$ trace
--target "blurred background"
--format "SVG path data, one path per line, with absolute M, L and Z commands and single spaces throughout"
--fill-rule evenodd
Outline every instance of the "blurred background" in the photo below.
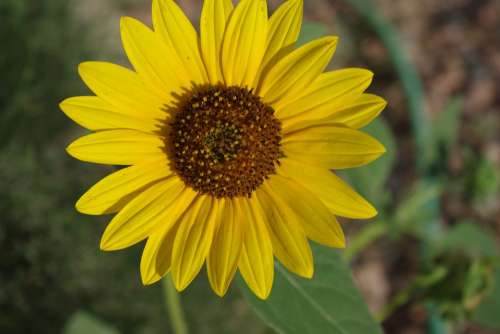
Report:
M 369 68 L 376 74 L 370 91 L 385 97 L 389 104 L 382 117 L 367 129 L 388 146 L 388 154 L 372 165 L 343 175 L 379 208 L 380 216 L 373 222 L 345 222 L 350 245 L 343 255 L 351 263 L 355 279 L 369 306 L 388 333 L 500 333 L 500 276 L 498 254 L 500 229 L 500 0 L 306 0 L 302 41 L 329 33 L 340 36 L 340 43 L 331 68 L 354 66 Z M 141 246 L 116 253 L 99 252 L 99 239 L 108 218 L 85 217 L 76 213 L 74 203 L 85 190 L 112 169 L 78 162 L 66 155 L 64 147 L 83 132 L 60 112 L 58 105 L 64 98 L 88 93 L 77 75 L 77 63 L 86 60 L 104 60 L 127 64 L 120 45 L 119 16 L 130 15 L 150 23 L 150 0 L 43 0 L 0 0 L 0 279 L 0 333 L 169 333 L 170 329 L 160 286 L 142 287 L 138 268 Z M 181 297 L 191 333 L 274 333 L 252 312 L 235 285 L 224 300 L 211 293 L 204 272 Z M 201 1 L 179 1 L 196 24 L 199 16 Z M 280 2 L 270 0 L 270 9 Z

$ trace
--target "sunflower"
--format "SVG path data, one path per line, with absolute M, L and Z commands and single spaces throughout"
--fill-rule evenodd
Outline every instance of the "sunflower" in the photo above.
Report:
M 336 216 L 364 219 L 376 216 L 376 210 L 331 170 L 366 165 L 386 151 L 379 142 L 358 130 L 374 119 L 387 104 L 382 98 L 364 93 L 374 76 L 368 70 L 353 68 L 324 72 L 336 48 L 338 38 L 329 36 L 318 39 L 299 47 L 295 46 L 301 28 L 303 9 L 303 0 L 286 0 L 269 19 L 266 0 L 242 0 L 234 7 L 231 0 L 205 0 L 201 14 L 199 34 L 178 5 L 173 0 L 153 0 L 153 30 L 133 18 L 121 18 L 121 35 L 124 48 L 134 70 L 104 62 L 85 62 L 79 65 L 79 74 L 95 95 L 69 98 L 61 103 L 61 108 L 73 121 L 94 132 L 73 142 L 67 149 L 70 155 L 82 161 L 103 164 L 126 166 L 101 180 L 77 201 L 76 210 L 87 215 L 116 214 L 104 231 L 100 246 L 105 251 L 120 250 L 146 240 L 140 265 L 143 284 L 153 284 L 169 273 L 177 289 L 182 291 L 190 284 L 206 262 L 209 281 L 216 294 L 224 296 L 237 269 L 252 291 L 262 299 L 267 298 L 272 288 L 274 273 L 274 256 L 293 273 L 306 278 L 313 277 L 313 257 L 308 239 L 330 247 L 341 248 L 345 246 L 345 238 Z

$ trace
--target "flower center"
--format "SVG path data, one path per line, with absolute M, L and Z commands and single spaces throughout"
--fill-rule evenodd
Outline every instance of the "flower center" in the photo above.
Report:
M 269 175 L 274 173 L 280 157 L 281 124 L 274 115 L 274 110 L 262 102 L 260 98 L 247 89 L 238 87 L 227 87 L 222 86 L 210 86 L 193 93 L 180 107 L 171 124 L 170 145 L 174 168 L 183 181 L 200 193 L 207 194 L 220 198 L 229 197 L 250 196 L 253 191 L 262 184 Z

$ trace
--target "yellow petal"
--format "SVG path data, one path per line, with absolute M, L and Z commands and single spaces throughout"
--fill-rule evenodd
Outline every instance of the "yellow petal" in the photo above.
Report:
M 302 23 L 303 11 L 303 0 L 289 0 L 285 2 L 274 12 L 269 21 L 269 27 L 266 45 L 266 51 L 262 62 L 261 71 L 266 71 L 277 63 L 282 58 L 292 51 L 300 33 Z
M 204 0 L 200 21 L 201 48 L 203 57 L 211 84 L 216 84 L 224 81 L 222 73 L 221 60 L 221 52 L 223 39 L 226 25 L 233 10 L 233 5 L 231 0 Z
M 141 278 L 144 285 L 149 285 L 154 283 L 160 280 L 163 277 L 157 273 L 156 268 L 156 263 L 159 253 L 160 246 L 168 234 L 168 231 L 158 230 L 151 234 L 148 238 L 146 244 L 142 253 L 140 265 Z M 162 253 L 161 256 L 169 259 L 170 262 L 171 254 Z
M 197 193 L 186 186 L 176 199 L 176 203 L 169 208 L 169 214 L 163 224 L 149 236 L 144 250 L 142 255 L 140 269 L 143 283 L 147 285 L 155 283 L 167 274 L 170 269 L 172 260 L 172 253 L 174 241 L 179 227 L 179 217 L 181 217 L 197 196 Z
M 328 169 L 341 169 L 361 166 L 367 164 L 376 159 L 385 152 L 385 147 L 372 137 L 360 131 L 348 128 L 338 124 L 332 123 L 324 123 L 316 124 L 312 122 L 303 122 L 294 127 L 294 131 L 286 134 L 282 142 L 283 150 L 286 156 L 304 163 L 314 165 Z
M 79 73 L 85 83 L 94 93 L 105 101 L 119 109 L 124 113 L 140 117 L 151 117 L 157 119 L 165 119 L 165 113 L 162 109 L 165 102 L 155 94 L 149 91 L 136 73 L 126 68 L 111 63 L 101 62 L 84 62 L 79 65 Z
M 121 129 L 122 130 L 108 130 L 95 133 L 82 137 L 78 139 L 68 146 L 67 151 L 71 156 L 83 161 L 105 164 L 122 165 L 130 165 L 139 163 L 161 157 L 164 153 L 164 141 L 158 136 L 137 131 Z
M 197 200 L 187 211 L 179 223 L 179 228 L 174 243 L 172 257 L 172 278 L 177 290 L 182 291 L 189 285 L 200 270 L 209 252 L 213 237 L 215 226 L 218 219 L 219 210 L 217 201 L 208 196 L 199 196 Z
M 274 276 L 274 264 L 272 243 L 265 222 L 265 217 L 254 195 L 252 199 L 240 198 L 236 199 L 235 202 L 242 217 L 245 217 L 242 248 L 238 267 L 243 278 L 251 290 L 261 299 L 267 299 L 272 288 Z
M 373 78 L 373 72 L 364 69 L 354 68 L 348 68 L 329 72 L 321 74 L 308 88 L 295 99 L 289 99 L 281 104 L 280 108 L 276 111 L 278 117 L 287 119 L 295 117 L 301 120 L 308 119 L 320 119 L 328 116 L 344 104 L 356 99 L 368 88 Z
M 271 239 L 274 253 L 281 263 L 291 271 L 302 277 L 311 278 L 314 271 L 312 253 L 300 221 L 298 217 L 285 202 L 270 189 L 270 183 L 264 183 L 256 192 L 260 204 L 266 217 L 267 225 Z
M 345 237 L 338 221 L 328 208 L 312 193 L 304 187 L 292 180 L 278 175 L 273 175 L 268 181 L 269 186 L 276 195 L 293 211 L 308 237 L 316 242 L 330 247 L 345 248 Z
M 153 0 L 153 23 L 155 31 L 162 37 L 172 55 L 177 57 L 178 62 L 183 65 L 183 69 L 186 71 L 189 81 L 198 84 L 203 84 L 208 82 L 205 66 L 202 60 L 197 33 L 193 26 L 180 7 L 172 0 Z
M 226 85 L 230 86 L 235 85 L 251 88 L 259 69 L 265 51 L 267 32 L 267 7 L 266 0 L 241 0 L 233 12 L 229 20 L 224 37 L 222 48 L 222 69 Z
M 131 246 L 141 241 L 150 235 L 155 228 L 159 226 L 167 228 L 166 223 L 170 215 L 169 208 L 176 202 L 178 194 L 185 188 L 184 183 L 176 175 L 165 180 L 160 181 L 147 189 L 132 200 L 114 217 L 107 227 L 101 239 L 101 249 L 107 251 L 120 250 Z M 168 224 L 172 225 L 175 221 L 170 220 Z
M 90 130 L 101 130 L 122 128 L 123 129 L 135 129 L 146 132 L 151 132 L 158 131 L 163 125 L 164 121 L 156 120 L 153 118 L 142 118 L 125 113 L 120 109 L 113 106 L 96 96 L 82 96 L 78 97 L 74 97 L 64 100 L 59 106 L 67 116 L 80 125 Z
M 263 97 L 265 102 L 272 105 L 276 111 L 280 109 L 287 99 L 290 99 L 302 92 L 321 74 L 328 64 L 335 50 L 338 38 L 334 37 L 324 37 L 307 44 L 294 51 L 282 59 L 268 72 L 263 74 L 261 85 L 258 94 Z
M 213 242 L 207 261 L 207 272 L 210 283 L 214 291 L 220 296 L 224 296 L 228 289 L 229 285 L 235 274 L 240 256 L 243 235 L 242 220 L 239 210 L 236 210 L 234 200 L 230 199 L 219 200 L 221 207 L 220 220 L 215 231 Z
M 121 19 L 121 30 L 122 42 L 125 50 L 130 61 L 145 84 L 159 96 L 165 100 L 165 104 L 169 102 L 171 98 L 171 94 L 179 91 L 181 86 L 190 83 L 183 78 L 185 77 L 177 78 L 175 69 L 183 66 L 174 55 L 174 51 L 168 48 L 159 35 L 155 33 L 142 23 L 132 18 L 125 17 Z
M 335 214 L 342 217 L 363 219 L 375 217 L 377 213 L 376 209 L 357 193 L 346 183 L 327 169 L 306 165 L 288 158 L 280 160 L 281 164 L 280 168 L 277 170 L 278 174 L 291 178 L 309 190 L 315 195 Z
M 323 120 L 337 123 L 341 123 L 355 129 L 361 128 L 367 125 L 381 113 L 385 109 L 387 102 L 382 98 L 378 96 L 370 94 L 363 94 L 357 99 L 349 103 L 347 103 L 336 109 L 326 118 Z
M 147 238 L 146 244 L 143 250 L 141 258 L 140 267 L 141 278 L 144 285 L 152 284 L 160 280 L 161 276 L 156 272 L 156 260 L 158 255 L 158 251 L 165 234 L 163 231 L 156 231 Z M 164 256 L 167 254 L 161 254 Z
M 135 196 L 154 182 L 169 177 L 172 173 L 165 158 L 161 158 L 156 160 L 122 169 L 106 177 L 97 183 L 80 198 L 76 204 L 76 209 L 82 213 L 92 215 L 99 215 L 113 213 L 118 211 Z

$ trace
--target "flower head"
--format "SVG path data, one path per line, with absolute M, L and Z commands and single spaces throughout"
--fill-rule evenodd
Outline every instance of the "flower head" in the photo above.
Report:
M 104 62 L 85 62 L 80 65 L 79 72 L 83 80 L 96 95 L 70 98 L 61 103 L 61 108 L 72 120 L 94 132 L 73 142 L 66 150 L 75 158 L 94 163 L 128 166 L 104 178 L 83 195 L 76 205 L 78 211 L 91 215 L 116 214 L 102 235 L 102 250 L 119 250 L 146 240 L 140 266 L 143 283 L 151 285 L 169 272 L 178 291 L 185 289 L 206 263 L 210 283 L 217 295 L 224 296 L 237 269 L 257 297 L 267 298 L 272 288 L 275 257 L 294 273 L 307 278 L 313 277 L 313 259 L 308 239 L 333 247 L 345 247 L 344 235 L 336 217 L 370 218 L 376 215 L 375 209 L 330 170 L 362 166 L 384 153 L 384 147 L 374 139 L 358 130 L 376 117 L 386 105 L 383 99 L 364 92 L 372 80 L 372 72 L 354 68 L 324 72 L 336 48 L 337 37 L 324 37 L 297 48 L 295 44 L 301 27 L 303 0 L 287 0 L 268 18 L 266 0 L 242 0 L 233 8 L 232 0 L 204 0 L 199 34 L 176 3 L 171 0 L 153 0 L 153 30 L 131 18 L 123 18 L 120 25 L 123 45 L 134 70 Z

